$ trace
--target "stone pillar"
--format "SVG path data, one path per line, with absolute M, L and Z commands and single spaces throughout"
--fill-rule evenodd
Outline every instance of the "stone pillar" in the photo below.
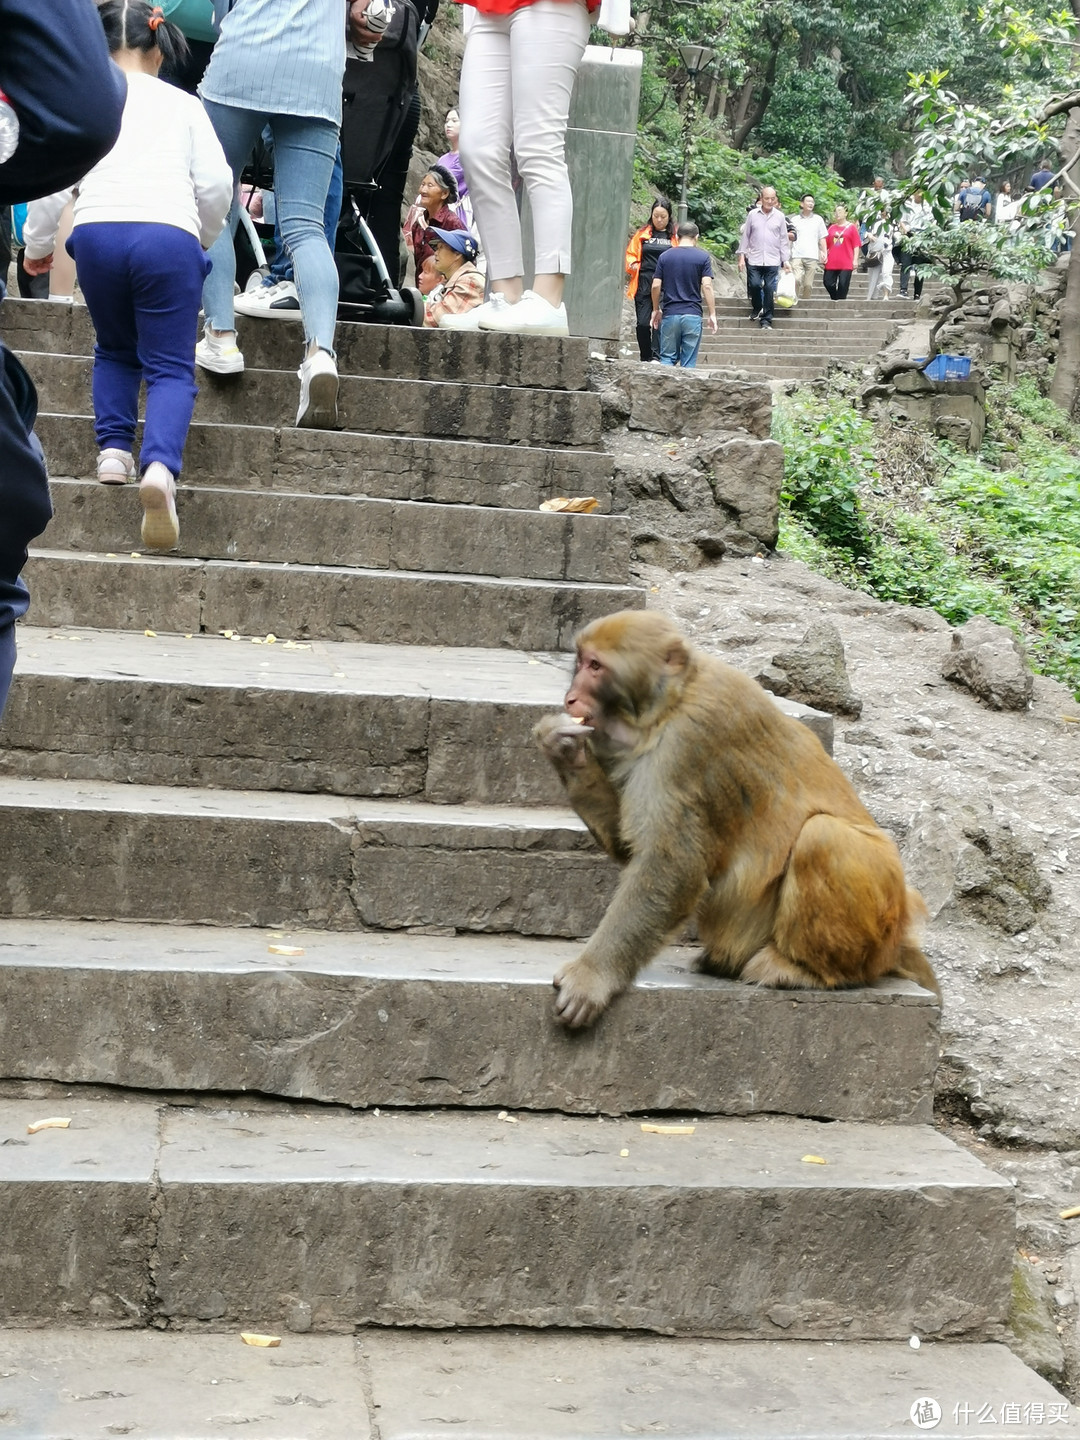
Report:
M 567 160 L 574 200 L 572 272 L 567 284 L 566 301 L 571 333 L 601 341 L 618 340 L 623 292 L 625 288 L 624 255 L 629 233 L 629 217 L 640 86 L 642 57 L 639 50 L 588 46 L 579 71 L 572 100 L 566 147 Z M 526 196 L 522 209 L 524 254 L 532 255 L 531 214 Z

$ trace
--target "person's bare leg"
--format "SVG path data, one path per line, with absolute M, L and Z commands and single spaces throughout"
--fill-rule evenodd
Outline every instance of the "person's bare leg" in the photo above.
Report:
M 535 293 L 539 295 L 556 309 L 562 304 L 566 278 L 563 274 L 552 273 L 536 275 L 532 287 Z
M 518 276 L 505 279 L 492 281 L 491 288 L 493 293 L 501 294 L 511 304 L 515 304 L 520 300 L 523 293 L 523 276 Z

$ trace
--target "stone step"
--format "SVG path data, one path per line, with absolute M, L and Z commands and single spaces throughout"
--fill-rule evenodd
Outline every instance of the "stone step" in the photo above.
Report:
M 997 1332 L 1008 1311 L 1014 1242 L 1014 1188 L 934 1129 L 783 1118 L 695 1119 L 693 1134 L 643 1134 L 640 1122 L 517 1112 L 343 1112 L 278 1102 L 241 1110 L 184 1109 L 131 1100 L 91 1100 L 7 1100 L 0 1107 L 0 1182 L 9 1244 L 17 1244 L 21 1264 L 0 1270 L 0 1314 L 7 1323 L 153 1321 L 275 1331 L 293 1315 L 309 1316 L 315 1330 L 349 1329 L 356 1325 L 587 1327 L 738 1338 L 905 1340 L 912 1333 L 980 1339 Z M 71 1118 L 71 1128 L 26 1132 L 46 1112 Z
M 642 608 L 643 592 L 626 586 L 322 566 L 192 560 L 139 552 L 94 554 L 37 548 L 23 571 L 33 591 L 33 620 L 42 627 L 65 625 L 187 633 L 226 631 L 296 640 L 326 639 L 410 645 L 470 646 L 533 650 L 569 650 L 576 630 L 593 618 L 623 608 Z
M 347 935 L 313 931 L 183 928 L 162 925 L 8 920 L 0 949 L 0 1041 L 6 1078 L 177 1092 L 256 1093 L 363 1107 L 458 1106 L 617 1114 L 652 1111 L 741 1115 L 755 1112 L 912 1125 L 931 1121 L 940 1011 L 933 995 L 894 979 L 867 990 L 783 992 L 700 976 L 690 969 L 696 951 L 668 949 L 591 1032 L 570 1036 L 552 1020 L 552 976 L 580 952 L 580 944 L 501 936 Z
M 565 803 L 564 792 L 531 737 L 537 719 L 560 708 L 570 672 L 568 656 L 507 651 L 311 642 L 266 646 L 264 636 L 169 635 L 83 629 L 54 631 L 23 625 L 17 664 L 19 683 L 12 691 L 0 730 L 0 774 L 28 777 L 415 798 L 438 804 Z M 779 707 L 811 728 L 831 754 L 833 716 L 775 697 Z
M 733 354 L 746 355 L 781 356 L 799 361 L 822 360 L 861 360 L 876 355 L 876 347 L 871 344 L 851 343 L 821 345 L 812 343 L 800 337 L 763 333 L 755 327 L 752 331 L 727 335 L 720 333 L 708 347 L 702 347 L 699 353 L 699 363 L 702 355 L 721 357 Z
M 509 651 L 310 642 L 294 648 L 251 644 L 251 637 L 161 635 L 151 639 L 137 632 L 48 629 L 20 627 L 17 676 L 0 729 L 0 773 L 28 777 L 410 798 L 441 804 L 566 804 L 562 788 L 532 738 L 532 727 L 541 716 L 559 710 L 569 677 L 568 656 Z M 784 702 L 803 715 L 831 750 L 832 717 Z
M 192 558 L 356 567 L 369 570 L 477 574 L 496 577 L 625 584 L 629 578 L 630 530 L 627 518 L 582 514 L 555 514 L 535 511 L 181 485 L 177 499 L 181 536 L 177 554 Z M 52 479 L 54 515 L 46 537 L 50 548 L 103 552 L 138 547 L 142 512 L 136 488 Z
M 435 927 L 443 934 L 455 930 L 571 938 L 588 935 L 596 927 L 615 887 L 617 868 L 598 850 L 582 823 L 569 810 L 531 806 L 436 805 L 419 800 L 10 778 L 0 779 L 0 828 L 7 852 L 0 915 L 23 918 L 137 919 L 180 924 L 287 926 L 342 930 Z
M 801 365 L 777 361 L 771 366 L 766 362 L 754 362 L 740 365 L 737 373 L 747 375 L 752 380 L 763 383 L 770 383 L 779 380 L 793 380 L 814 379 L 824 375 L 827 369 L 827 362 L 824 361 L 817 365 Z M 712 361 L 700 361 L 699 368 L 704 370 L 711 369 L 722 371 L 733 368 L 737 362 L 717 359 Z
M 335 339 L 339 372 L 344 375 L 441 380 L 460 379 L 472 384 L 515 386 L 572 391 L 586 388 L 589 343 L 586 339 L 461 333 L 397 326 L 339 323 Z M 49 305 L 7 297 L 4 314 L 4 333 L 9 347 L 40 353 L 91 355 L 95 336 L 87 309 L 81 305 Z M 250 368 L 296 371 L 302 359 L 303 347 L 301 326 L 237 317 L 240 343 Z
M 491 1440 L 595 1440 L 612 1435 L 661 1434 L 675 1440 L 783 1440 L 810 1435 L 822 1440 L 891 1440 L 909 1425 L 912 1408 L 928 1397 L 943 1411 L 937 1436 L 969 1436 L 984 1405 L 1015 1440 L 1042 1440 L 1051 1422 L 1067 1435 L 1080 1413 L 1001 1344 L 927 1343 L 916 1353 L 901 1342 L 721 1341 L 554 1331 L 451 1334 L 367 1328 L 352 1336 L 284 1333 L 280 1349 L 248 1348 L 235 1335 L 53 1328 L 0 1334 L 0 1361 L 12 1434 L 39 1440 L 100 1440 L 101 1435 L 143 1435 L 158 1440 L 230 1440 L 239 1432 L 263 1440 L 435 1440 L 454 1433 Z
M 597 447 L 601 438 L 600 398 L 596 393 L 439 381 L 345 376 L 340 382 L 339 401 L 342 428 L 358 432 L 390 433 L 423 438 L 468 439 L 558 447 Z M 197 419 L 224 423 L 293 425 L 299 393 L 295 372 L 250 368 L 238 375 L 220 376 L 198 372 L 199 393 L 194 412 Z M 39 392 L 41 408 L 55 412 L 91 414 L 90 383 L 92 361 L 88 357 L 28 352 L 21 355 Z
M 458 441 L 261 426 L 197 423 L 191 428 L 184 458 L 183 481 L 235 488 L 478 505 L 535 510 L 543 500 L 560 495 L 597 497 L 602 512 L 610 511 L 613 462 L 605 452 Z M 54 475 L 88 478 L 94 476 L 97 451 L 90 415 L 39 413 L 36 429 Z
M 868 364 L 873 357 L 865 353 L 845 355 L 820 354 L 816 356 L 804 353 L 787 354 L 781 344 L 770 347 L 747 347 L 743 349 L 730 348 L 715 353 L 715 357 L 699 358 L 699 364 L 706 363 L 739 367 L 768 369 L 780 366 L 801 368 L 805 367 L 822 368 L 833 362 L 855 365 Z
M 853 296 L 847 300 L 835 302 L 825 298 L 802 301 L 790 313 L 796 313 L 802 316 L 820 316 L 840 320 L 871 318 L 877 320 L 901 321 L 913 318 L 916 308 L 911 301 L 888 302 L 875 300 L 869 301 Z M 718 315 L 746 315 L 748 311 L 748 302 L 743 296 L 716 300 L 716 311 Z

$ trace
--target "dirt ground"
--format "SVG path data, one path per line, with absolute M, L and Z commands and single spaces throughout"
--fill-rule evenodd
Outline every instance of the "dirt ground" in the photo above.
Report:
M 830 619 L 841 633 L 851 685 L 864 704 L 859 720 L 835 717 L 835 757 L 876 819 L 894 835 L 931 912 L 924 943 L 943 990 L 942 1055 L 937 1081 L 937 1124 L 1018 1186 L 1019 1251 L 1031 1264 L 1042 1313 L 1041 1364 L 1075 1401 L 1080 1397 L 1080 1218 L 1062 1219 L 1059 1211 L 1080 1205 L 1080 736 L 1080 708 L 1061 684 L 1036 678 L 1034 702 L 1026 713 L 995 712 L 939 674 L 950 643 L 950 626 L 934 613 L 883 603 L 819 577 L 799 562 L 776 558 L 726 559 L 690 573 L 642 570 L 651 606 L 672 614 L 700 647 L 755 676 L 817 620 Z

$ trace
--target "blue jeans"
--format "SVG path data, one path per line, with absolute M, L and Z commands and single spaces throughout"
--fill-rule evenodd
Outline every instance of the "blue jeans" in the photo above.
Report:
M 207 101 L 203 103 L 237 181 L 267 123 L 275 139 L 275 196 L 284 249 L 292 257 L 306 340 L 333 354 L 338 295 L 338 275 L 323 223 L 339 139 L 338 126 L 326 119 L 269 114 Z M 234 330 L 233 287 L 235 280 L 234 233 L 238 218 L 235 199 L 227 226 L 208 254 L 214 266 L 203 290 L 203 305 L 208 323 L 214 330 Z
M 145 222 L 95 222 L 75 226 L 67 245 L 78 266 L 80 283 L 96 334 L 92 382 L 97 447 L 131 451 L 137 422 L 140 384 L 146 380 L 146 409 L 139 467 L 158 461 L 178 476 L 197 393 L 194 370 L 194 349 L 198 333 L 198 311 L 209 262 L 196 237 L 174 226 Z
M 693 368 L 696 363 L 702 332 L 702 317 L 698 315 L 676 315 L 662 318 L 660 328 L 660 364 L 670 366 L 678 365 L 684 368 Z
M 334 250 L 338 225 L 340 220 L 344 193 L 344 186 L 340 144 L 337 150 L 323 217 L 323 225 L 328 245 Z M 294 269 L 292 261 L 283 244 L 280 223 L 275 205 L 274 239 L 275 249 L 274 257 L 269 269 L 269 284 L 294 280 Z
M 747 264 L 747 282 L 748 292 L 753 308 L 760 313 L 760 320 L 771 324 L 774 312 L 774 299 L 780 271 L 780 266 L 762 266 Z

